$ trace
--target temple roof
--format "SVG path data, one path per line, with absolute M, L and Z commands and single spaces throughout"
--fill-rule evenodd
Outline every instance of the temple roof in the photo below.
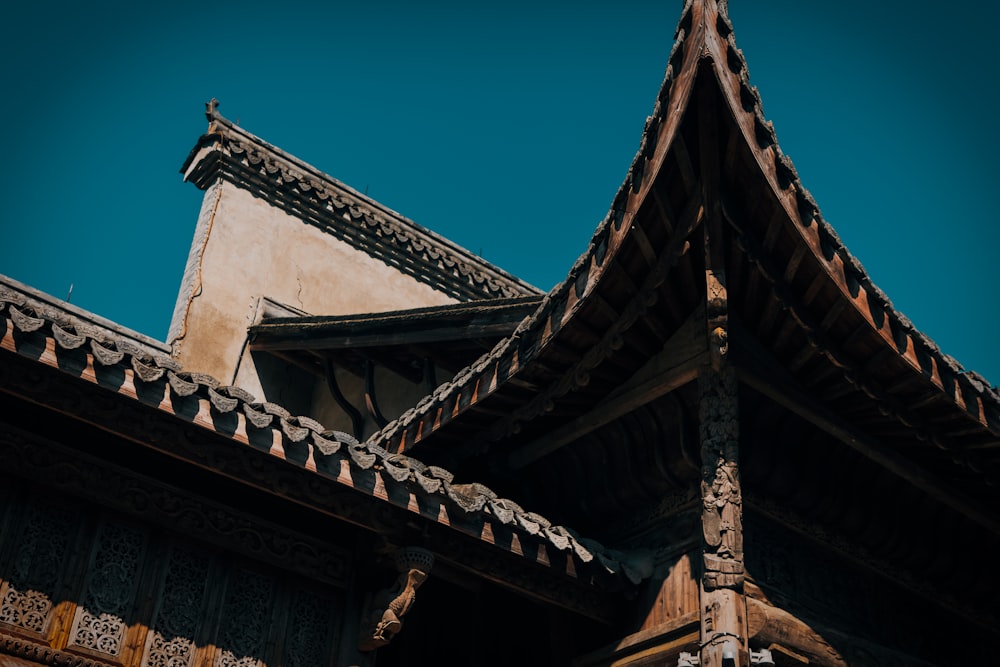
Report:
M 907 479 L 930 488 L 947 503 L 997 532 L 1000 523 L 982 510 L 988 486 L 1000 481 L 1000 393 L 980 376 L 965 370 L 898 311 L 839 239 L 778 144 L 734 36 L 723 2 L 692 0 L 684 7 L 664 80 L 633 163 L 607 215 L 565 280 L 554 288 L 509 337 L 368 440 L 391 452 L 422 451 L 432 460 L 452 461 L 487 456 L 492 465 L 543 455 L 553 439 L 567 442 L 587 431 L 587 413 L 607 411 L 609 420 L 655 397 L 657 355 L 705 300 L 704 248 L 721 256 L 728 279 L 728 296 L 734 327 L 729 336 L 742 383 L 808 416 L 838 426 L 843 441 Z M 661 387 L 691 381 L 703 360 L 695 350 L 674 372 L 659 374 Z M 721 220 L 718 238 L 708 238 L 705 220 Z M 526 439 L 540 448 L 533 454 L 523 451 Z
M 73 349 L 88 349 L 74 375 L 94 384 L 99 366 L 116 370 L 127 380 L 110 389 L 130 401 L 137 387 L 152 387 L 157 409 L 170 414 L 171 401 L 195 400 L 194 422 L 211 431 L 218 416 L 233 416 L 237 430 L 219 435 L 243 444 L 252 429 L 269 431 L 277 442 L 303 443 L 308 455 L 293 465 L 468 533 L 491 544 L 499 530 L 542 541 L 582 562 L 600 560 L 613 573 L 628 573 L 628 561 L 558 530 L 473 482 L 460 484 L 439 465 L 472 480 L 480 470 L 550 494 L 547 506 L 601 519 L 586 497 L 621 493 L 621 479 L 648 504 L 672 489 L 695 489 L 699 471 L 685 447 L 685 389 L 710 362 L 705 308 L 720 295 L 708 292 L 708 263 L 723 277 L 731 328 L 719 334 L 734 367 L 757 434 L 748 437 L 743 465 L 747 508 L 775 517 L 791 508 L 805 518 L 795 527 L 834 546 L 841 528 L 866 546 L 846 556 L 865 560 L 872 569 L 907 557 L 909 568 L 883 568 L 886 576 L 920 588 L 906 572 L 926 573 L 927 598 L 962 609 L 973 592 L 943 585 L 956 573 L 948 561 L 921 570 L 920 550 L 900 549 L 898 539 L 916 540 L 946 529 L 971 552 L 982 544 L 988 554 L 1000 537 L 993 487 L 1000 481 L 1000 391 L 943 352 L 896 309 L 839 239 L 778 144 L 733 33 L 724 1 L 690 0 L 683 9 L 662 87 L 625 180 L 585 251 L 564 280 L 539 301 L 510 333 L 363 444 L 206 377 L 106 333 L 92 335 L 64 326 L 16 289 L 4 296 L 5 347 L 54 369 Z M 532 288 L 479 264 L 468 254 L 419 228 L 230 124 L 210 108 L 210 128 L 185 164 L 185 176 L 203 187 L 219 174 L 275 200 L 306 207 L 311 220 L 377 254 L 384 243 L 387 261 L 428 275 L 464 300 L 533 295 Z M 466 310 L 446 308 L 349 318 L 279 320 L 253 330 L 261 344 L 306 347 L 363 336 L 375 343 L 402 322 L 416 338 Z M 897 531 L 871 529 L 870 515 L 892 513 Z M 866 482 L 844 491 L 844 482 L 857 475 Z M 569 477 L 587 489 L 560 490 Z M 565 452 L 576 447 L 590 453 L 572 458 Z M 669 448 L 680 462 L 658 458 Z M 701 502 L 682 493 L 678 505 Z M 439 509 L 432 517 L 420 503 Z M 279 447 L 268 454 L 286 460 Z
M 225 118 L 218 111 L 218 100 L 207 103 L 208 129 L 190 152 L 181 169 L 185 179 L 204 190 L 220 177 L 258 196 L 405 273 L 459 300 L 512 297 L 539 294 L 539 290 L 445 238 L 429 230 L 252 134 Z
M 55 299 L 26 290 L 17 282 L 0 276 L 0 346 L 8 358 L 0 367 L 0 387 L 3 391 L 55 409 L 73 388 L 113 395 L 125 406 L 109 409 L 110 423 L 88 412 L 72 415 L 142 444 L 231 477 L 217 456 L 214 461 L 201 461 L 153 424 L 155 420 L 179 421 L 220 437 L 227 447 L 252 448 L 271 459 L 314 475 L 318 483 L 353 489 L 379 503 L 384 503 L 541 566 L 553 574 L 601 589 L 628 587 L 649 575 L 642 558 L 615 552 L 562 527 L 477 483 L 458 483 L 449 471 L 356 440 L 346 433 L 329 430 L 309 417 L 292 415 L 280 405 L 260 401 L 239 387 L 225 386 L 209 375 L 186 370 L 166 355 L 161 345 L 150 345 L 115 327 L 95 325 L 99 318 Z M 36 372 L 22 370 L 30 365 L 49 369 L 65 387 L 60 389 Z M 598 605 L 582 610 L 599 618 L 607 611 Z M 246 484 L 259 485 L 261 480 L 246 480 Z

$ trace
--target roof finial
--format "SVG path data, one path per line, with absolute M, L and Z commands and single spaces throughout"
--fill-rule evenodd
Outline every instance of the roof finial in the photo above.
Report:
M 211 122 L 216 118 L 217 114 L 217 109 L 220 103 L 218 99 L 213 97 L 210 101 L 205 104 L 206 108 L 206 118 Z

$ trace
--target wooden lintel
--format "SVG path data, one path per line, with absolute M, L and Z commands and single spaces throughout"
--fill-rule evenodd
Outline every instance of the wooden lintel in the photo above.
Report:
M 275 335 L 276 340 L 269 340 L 268 332 L 260 329 L 265 325 L 258 325 L 250 349 L 256 351 L 289 350 L 317 350 L 350 349 L 378 346 L 393 346 L 432 342 L 474 339 L 484 337 L 499 339 L 513 332 L 520 320 L 511 320 L 497 323 L 439 327 L 415 331 L 386 331 L 364 334 L 345 333 L 338 335 L 325 335 L 319 331 L 314 335 L 299 334 L 302 337 L 282 336 Z
M 624 384 L 608 395 L 603 401 L 583 415 L 546 435 L 522 446 L 508 455 L 507 466 L 508 470 L 518 470 L 651 401 L 675 390 L 697 378 L 699 370 L 707 364 L 709 359 L 706 339 L 703 333 L 704 310 L 698 309 L 666 343 L 663 350 L 651 359 Z
M 814 398 L 772 358 L 766 350 L 752 348 L 757 344 L 748 336 L 733 336 L 742 348 L 734 364 L 739 380 L 748 386 L 828 433 L 878 465 L 893 473 L 980 526 L 1000 536 L 1000 519 L 936 478 L 934 474 L 895 452 L 875 438 L 851 425 L 818 400 Z

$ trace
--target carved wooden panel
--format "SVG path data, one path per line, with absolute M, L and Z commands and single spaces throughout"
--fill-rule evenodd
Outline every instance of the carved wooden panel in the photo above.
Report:
M 11 504 L 3 544 L 10 545 L 3 577 L 0 581 L 0 625 L 6 624 L 18 630 L 44 636 L 49 630 L 56 604 L 55 594 L 62 583 L 66 567 L 66 554 L 70 553 L 79 520 L 78 513 L 73 509 L 50 502 L 25 504 L 21 503 Z
M 847 564 L 830 553 L 798 537 L 792 532 L 754 515 L 749 523 L 747 568 L 750 577 L 766 594 L 772 604 L 791 610 L 813 620 L 821 619 L 826 626 L 837 628 L 858 640 L 867 639 L 890 649 L 912 651 L 933 636 L 925 628 L 936 626 L 944 637 L 958 630 L 958 626 L 950 626 L 934 607 L 889 584 L 871 573 Z M 864 660 L 853 664 L 880 665 L 884 663 Z
M 269 638 L 275 583 L 272 578 L 257 572 L 248 570 L 235 570 L 230 576 L 224 600 L 216 643 L 218 650 L 213 665 L 217 667 L 264 667 L 265 648 Z
M 56 494 L 43 498 L 25 494 L 29 486 L 0 479 L 0 616 L 0 665 L 10 660 L 30 659 L 48 665 L 159 667 L 320 667 L 334 663 L 343 616 L 341 594 L 318 581 L 235 558 L 231 552 L 206 546 L 154 528 L 107 517 L 100 507 Z
M 195 664 L 198 647 L 197 643 L 208 596 L 211 559 L 208 554 L 176 545 L 171 549 L 165 566 L 159 599 L 146 640 L 142 662 L 142 667 L 190 667 Z
M 135 600 L 146 549 L 147 537 L 145 531 L 130 525 L 107 521 L 101 524 L 92 546 L 92 556 L 70 634 L 68 647 L 77 647 L 116 658 L 122 656 L 134 612 Z
M 335 616 L 335 601 L 328 597 L 305 590 L 296 590 L 292 596 L 288 627 L 285 638 L 282 665 L 286 667 L 317 667 L 330 664 L 336 639 L 333 629 L 337 620 Z

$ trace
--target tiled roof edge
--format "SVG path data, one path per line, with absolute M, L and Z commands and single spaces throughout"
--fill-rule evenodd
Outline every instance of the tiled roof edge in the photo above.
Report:
M 18 304 L 31 302 L 34 310 L 61 327 L 72 327 L 92 331 L 96 334 L 103 332 L 122 338 L 130 344 L 152 355 L 158 354 L 169 355 L 172 350 L 168 344 L 120 325 L 68 302 L 61 300 L 5 275 L 0 274 L 0 301 Z
M 675 37 L 662 83 L 651 115 L 647 118 L 638 150 L 605 218 L 598 225 L 587 248 L 574 263 L 565 279 L 552 288 L 532 314 L 523 321 L 511 335 L 503 339 L 490 351 L 369 438 L 370 443 L 395 451 L 405 451 L 424 430 L 424 424 L 440 424 L 455 417 L 470 404 L 466 398 L 472 394 L 481 398 L 515 375 L 542 347 L 534 346 L 522 349 L 521 340 L 537 340 L 552 316 L 560 310 L 568 316 L 591 283 L 591 267 L 600 266 L 605 260 L 608 241 L 612 234 L 621 235 L 629 194 L 640 187 L 643 180 L 646 162 L 652 157 L 657 145 L 656 139 L 665 119 L 671 92 L 683 60 L 686 38 L 691 34 L 691 11 L 694 0 L 687 0 L 675 31 Z M 523 409 L 519 416 L 526 419 L 544 409 L 545 401 L 543 397 Z M 597 359 L 585 359 L 577 365 L 597 364 Z M 507 427 L 517 428 L 513 420 Z M 562 385 L 551 390 L 562 391 Z
M 379 259 L 460 299 L 497 298 L 541 294 L 540 290 L 445 238 L 420 225 L 237 126 L 219 114 L 209 103 L 209 128 L 189 154 L 180 171 L 186 179 L 204 189 L 220 176 L 239 186 L 261 194 L 274 204 L 287 210 L 296 217 L 304 218 Z
M 428 432 L 453 419 L 471 405 L 473 396 L 480 399 L 514 376 L 541 347 L 536 344 L 522 347 L 522 339 L 537 341 L 550 316 L 559 310 L 569 313 L 588 287 L 591 266 L 599 266 L 609 238 L 618 232 L 626 213 L 626 204 L 630 193 L 640 188 L 657 147 L 659 133 L 667 119 L 674 91 L 687 52 L 685 41 L 699 29 L 692 22 L 692 8 L 696 1 L 704 4 L 715 0 L 687 0 L 678 23 L 664 78 L 652 113 L 647 119 L 638 151 L 605 219 L 598 226 L 587 249 L 574 264 L 566 280 L 555 286 L 545 297 L 535 312 L 521 323 L 512 335 L 502 340 L 490 351 L 369 438 L 369 442 L 392 451 L 405 451 Z M 954 375 L 957 386 L 965 388 L 984 402 L 985 420 L 1000 431 L 1000 388 L 990 385 L 981 375 L 964 370 L 956 360 L 942 352 L 930 338 L 916 329 L 908 319 L 893 308 L 887 296 L 873 284 L 857 260 L 848 252 L 831 226 L 821 218 L 818 206 L 802 185 L 792 163 L 778 147 L 773 127 L 764 117 L 759 92 L 749 84 L 748 71 L 743 54 L 737 47 L 725 2 L 719 2 L 719 21 L 712 29 L 717 31 L 726 49 L 726 62 L 717 64 L 728 68 L 738 77 L 740 98 L 747 110 L 754 115 L 758 142 L 763 146 L 773 146 L 776 172 L 787 180 L 783 185 L 795 192 L 805 227 L 815 217 L 822 237 L 833 244 L 845 267 L 907 335 Z M 545 400 L 538 400 L 523 408 L 523 418 L 529 418 L 544 409 Z M 970 413 L 976 410 L 974 402 L 964 401 Z M 687 60 L 697 68 L 699 58 L 691 58 Z M 956 395 L 966 396 L 968 392 L 960 387 Z M 512 420 L 506 427 L 517 427 Z M 562 383 L 554 391 L 562 391 Z
M 795 213 L 802 228 L 809 228 L 815 221 L 820 242 L 830 254 L 840 259 L 846 281 L 863 287 L 872 311 L 881 311 L 888 320 L 896 337 L 909 337 L 915 350 L 922 350 L 935 360 L 937 367 L 946 369 L 955 377 L 957 385 L 961 385 L 991 405 L 994 412 L 1000 409 L 1000 386 L 993 385 L 980 374 L 966 369 L 953 357 L 943 352 L 929 336 L 917 329 L 909 319 L 893 305 L 887 294 L 874 283 L 858 259 L 851 254 L 834 229 L 822 216 L 819 206 L 811 194 L 804 186 L 791 160 L 781 149 L 772 123 L 766 119 L 759 90 L 750 84 L 748 65 L 742 51 L 737 47 L 733 25 L 729 18 L 726 3 L 719 2 L 719 23 L 716 27 L 726 49 L 724 66 L 738 82 L 738 92 L 743 111 L 753 116 L 757 146 L 762 152 L 771 149 L 779 188 L 795 197 Z M 967 410 L 972 411 L 974 407 L 963 398 Z M 961 388 L 958 393 L 964 396 L 968 393 Z M 994 426 L 1000 433 L 1000 426 Z
M 213 412 L 241 414 L 249 426 L 279 430 L 292 442 L 309 446 L 309 468 L 330 480 L 353 487 L 351 471 L 371 471 L 377 473 L 384 484 L 403 484 L 414 495 L 435 499 L 452 508 L 481 517 L 485 524 L 496 522 L 520 534 L 530 536 L 575 558 L 580 564 L 597 568 L 594 574 L 601 582 L 610 576 L 610 581 L 636 585 L 651 574 L 648 559 L 644 554 L 624 554 L 582 537 L 567 527 L 552 525 L 546 518 L 523 509 L 512 500 L 501 498 L 483 484 L 456 484 L 450 471 L 426 465 L 411 457 L 391 454 L 376 445 L 360 443 L 347 433 L 331 430 L 307 416 L 295 416 L 278 404 L 258 401 L 253 395 L 236 386 L 225 386 L 209 375 L 185 370 L 161 350 L 139 345 L 114 330 L 63 319 L 56 298 L 39 299 L 27 292 L 0 287 L 0 323 L 5 344 L 9 334 L 43 337 L 56 350 L 82 350 L 96 366 L 119 368 L 136 383 L 165 383 L 164 391 L 177 398 L 194 397 L 207 402 Z M 475 534 L 449 523 L 466 534 L 492 543 L 485 532 Z M 389 497 L 383 501 L 398 504 Z

